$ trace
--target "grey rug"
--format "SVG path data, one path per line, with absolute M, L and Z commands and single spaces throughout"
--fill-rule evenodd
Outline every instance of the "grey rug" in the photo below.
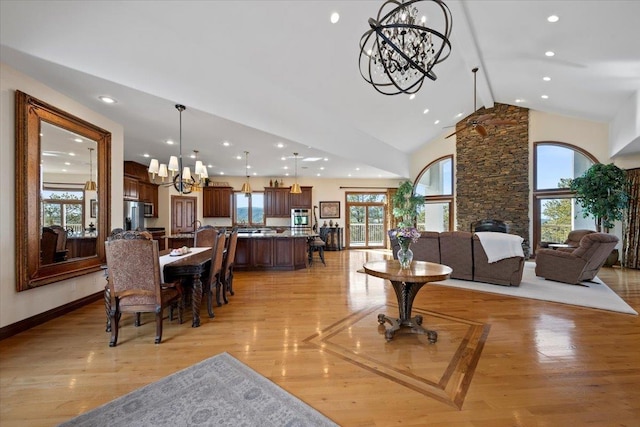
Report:
M 279 426 L 338 426 L 328 418 L 245 365 L 227 353 L 222 353 L 139 389 L 68 421 L 60 426 Z

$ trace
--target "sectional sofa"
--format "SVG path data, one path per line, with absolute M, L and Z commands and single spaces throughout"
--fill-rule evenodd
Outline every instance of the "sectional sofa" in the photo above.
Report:
M 411 248 L 414 254 L 414 260 L 427 261 L 447 265 L 453 269 L 450 278 L 483 282 L 500 285 L 511 286 L 518 286 L 522 279 L 524 264 L 524 256 L 511 256 L 495 262 L 489 262 L 489 258 L 480 239 L 479 233 L 474 233 L 461 231 L 443 232 L 428 232 L 422 232 L 418 242 L 412 243 Z M 505 240 L 505 246 L 517 242 L 518 236 L 501 233 L 490 233 L 490 237 L 500 242 L 500 238 Z M 394 259 L 399 248 L 394 238 L 391 239 Z

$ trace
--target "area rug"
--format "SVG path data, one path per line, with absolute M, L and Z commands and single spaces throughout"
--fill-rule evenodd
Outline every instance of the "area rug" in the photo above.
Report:
M 222 353 L 139 389 L 60 425 L 63 426 L 244 426 L 338 426 L 331 420 L 245 365 L 227 353 Z
M 611 311 L 637 315 L 638 313 L 596 276 L 592 282 L 583 282 L 579 285 L 574 285 L 546 280 L 535 275 L 535 262 L 525 262 L 522 281 L 519 287 L 512 287 L 476 282 L 454 279 L 450 279 L 440 282 L 434 282 L 433 284 L 513 296 L 561 303 Z
M 439 282 L 431 282 L 430 284 L 440 285 L 485 292 L 561 303 L 629 314 L 638 315 L 637 311 L 632 308 L 603 282 L 597 276 L 592 282 L 583 282 L 579 285 L 571 285 L 564 283 L 547 280 L 535 275 L 535 262 L 525 262 L 521 284 L 517 287 L 512 287 L 455 279 L 449 279 Z M 358 273 L 365 273 L 364 269 L 358 269 Z

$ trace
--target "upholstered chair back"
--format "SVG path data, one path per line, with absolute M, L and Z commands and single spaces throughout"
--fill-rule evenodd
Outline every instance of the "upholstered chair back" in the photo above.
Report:
M 215 247 L 217 236 L 218 238 L 218 230 L 211 226 L 204 226 L 199 228 L 195 231 L 194 238 L 194 247 Z
M 42 231 L 41 246 L 41 263 L 44 265 L 53 263 L 55 258 L 58 235 L 54 230 L 49 227 L 43 227 Z
M 588 234 L 594 233 L 596 232 L 592 230 L 582 229 L 573 230 L 569 233 L 567 238 L 564 243 L 572 247 L 578 247 L 582 238 L 583 237 Z
M 160 271 L 158 249 L 158 241 L 143 238 L 133 238 L 132 232 L 125 232 L 105 243 L 107 263 L 109 270 L 109 284 L 111 288 L 110 293 L 113 299 L 117 294 L 120 299 L 119 304 L 122 311 L 153 311 L 152 307 L 160 308 L 162 304 Z M 125 237 L 125 233 L 132 233 Z

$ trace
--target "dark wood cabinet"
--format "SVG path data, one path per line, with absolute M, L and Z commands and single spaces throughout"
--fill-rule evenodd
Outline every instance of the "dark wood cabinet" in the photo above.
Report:
M 205 187 L 203 190 L 203 217 L 231 218 L 231 211 L 233 191 L 233 187 Z
M 290 187 L 265 187 L 264 198 L 265 217 L 282 217 L 289 218 L 291 213 L 290 206 Z
M 124 199 L 129 200 L 139 200 L 138 183 L 138 179 L 126 176 L 124 178 L 124 186 L 123 193 Z
M 306 267 L 307 257 L 307 238 L 303 236 L 298 237 L 261 237 L 257 238 L 247 237 L 238 238 L 234 264 L 234 270 L 240 271 L 261 270 L 296 270 Z
M 310 209 L 312 208 L 312 187 L 306 187 L 301 187 L 302 193 L 300 194 L 290 194 L 290 209 L 297 209 L 301 208 Z
M 325 246 L 324 250 L 329 251 L 339 251 L 343 249 L 343 227 L 321 227 L 320 231 L 320 235 L 325 242 Z

